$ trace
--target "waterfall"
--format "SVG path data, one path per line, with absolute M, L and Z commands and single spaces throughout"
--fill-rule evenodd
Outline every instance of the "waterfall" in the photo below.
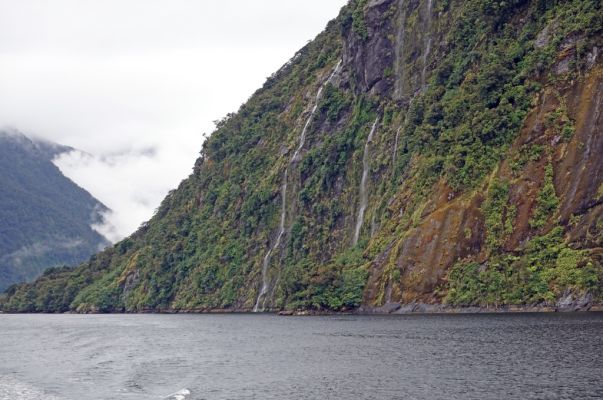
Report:
M 339 70 L 342 64 L 342 60 L 340 60 L 331 74 L 325 82 L 320 87 L 315 97 L 315 102 L 310 114 L 310 115 L 306 121 L 304 126 L 300 135 L 299 144 L 293 155 L 293 156 L 290 162 L 291 163 L 299 161 L 299 156 L 302 149 L 304 145 L 306 136 L 307 130 L 318 107 L 320 98 L 321 98 L 324 87 L 328 84 Z
M 386 289 L 386 293 L 385 298 L 386 296 L 385 302 L 386 304 L 390 304 L 392 301 L 392 287 L 393 283 L 391 277 L 388 278 L 388 283 Z
M 357 245 L 364 218 L 364 214 L 367 206 L 368 200 L 367 184 L 369 172 L 369 147 L 372 141 L 377 125 L 379 118 L 377 118 L 373 124 L 365 145 L 363 157 L 363 170 L 359 192 L 360 194 L 360 202 L 358 210 L 357 218 L 353 241 L 353 245 Z
M 310 114 L 305 123 L 299 138 L 299 143 L 292 157 L 287 164 L 283 174 L 281 189 L 281 214 L 278 235 L 273 245 L 269 248 L 264 257 L 262 265 L 262 285 L 254 306 L 253 311 L 256 312 L 264 310 L 270 283 L 268 276 L 268 269 L 272 254 L 280 245 L 286 229 L 287 189 L 289 167 L 294 163 L 299 161 L 300 153 L 304 145 L 308 128 L 316 112 L 324 88 L 333 78 L 339 70 L 343 61 L 340 60 L 326 81 L 320 87 L 314 99 L 314 105 L 311 110 Z
M 427 15 L 426 32 L 426 36 L 427 40 L 424 46 L 423 57 L 423 65 L 421 77 L 422 88 L 425 86 L 428 57 L 429 57 L 431 51 L 432 41 L 431 33 L 432 17 L 433 0 L 427 0 Z
M 400 131 L 401 133 L 402 126 L 401 126 L 397 129 L 396 133 L 394 146 L 392 158 L 392 163 L 394 169 L 395 167 L 395 163 L 397 155 L 399 139 Z
M 420 94 L 421 90 L 417 90 L 410 99 L 402 125 L 398 127 L 396 133 L 393 151 L 392 160 L 392 175 L 395 170 L 395 162 L 397 157 L 399 142 L 399 137 L 402 129 L 406 127 L 408 123 L 408 116 L 410 109 L 418 95 Z
M 404 8 L 404 0 L 399 0 L 398 5 L 398 10 L 399 14 L 397 30 L 395 42 L 395 58 L 394 67 L 395 71 L 394 94 L 394 99 L 401 99 L 403 96 L 404 86 L 403 88 L 404 80 L 403 66 L 404 46 L 404 31 L 406 19 L 406 11 Z
M 276 241 L 274 243 L 269 249 L 265 255 L 262 265 L 262 286 L 257 298 L 253 311 L 257 313 L 260 309 L 260 301 L 263 301 L 261 306 L 263 311 L 266 300 L 266 295 L 268 291 L 269 283 L 267 272 L 271 257 L 273 251 L 278 248 L 285 231 L 286 209 L 287 177 L 288 179 L 288 165 L 283 176 L 283 182 L 281 186 L 281 194 L 282 200 L 279 230 Z
M 371 218 L 371 222 L 370 233 L 371 237 L 373 236 L 377 229 L 376 217 L 374 213 Z

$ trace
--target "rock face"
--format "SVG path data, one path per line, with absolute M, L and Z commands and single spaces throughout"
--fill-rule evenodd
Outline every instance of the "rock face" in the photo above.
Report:
M 559 299 L 556 306 L 559 311 L 565 312 L 582 311 L 590 309 L 593 300 L 592 296 L 588 293 L 584 294 L 580 296 L 576 297 L 571 293 L 567 293 L 566 295 Z
M 597 308 L 603 296 L 603 103 L 603 64 L 599 53 L 603 45 L 603 13 L 599 2 L 576 0 L 565 2 L 468 0 L 352 0 L 326 29 L 270 78 L 239 111 L 224 118 L 203 148 L 192 175 L 167 197 L 151 221 L 127 239 L 72 270 L 61 271 L 10 291 L 2 302 L 4 310 L 76 311 L 198 311 L 255 309 L 297 311 L 442 312 L 464 307 L 468 310 L 567 310 Z

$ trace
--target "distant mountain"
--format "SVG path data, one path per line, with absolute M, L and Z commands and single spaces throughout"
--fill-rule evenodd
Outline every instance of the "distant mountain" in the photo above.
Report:
M 14 283 L 34 279 L 49 267 L 78 264 L 110 243 L 91 228 L 92 224 L 102 222 L 102 212 L 108 210 L 105 206 L 62 174 L 51 161 L 56 155 L 73 150 L 69 147 L 40 140 L 32 140 L 18 131 L 0 131 L 0 291 Z

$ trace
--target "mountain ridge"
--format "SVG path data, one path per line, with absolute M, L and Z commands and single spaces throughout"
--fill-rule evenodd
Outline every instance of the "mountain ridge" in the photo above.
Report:
M 4 289 L 11 284 L 33 279 L 39 275 L 47 268 L 80 263 L 109 244 L 106 240 L 92 229 L 91 224 L 102 222 L 102 211 L 107 210 L 105 206 L 62 174 L 52 161 L 59 154 L 74 150 L 69 147 L 38 139 L 31 140 L 19 131 L 13 129 L 0 131 L 1 170 L 0 175 L 0 267 L 1 273 L 0 288 Z
M 78 267 L 42 277 L 36 283 L 13 288 L 1 303 L 6 311 L 89 311 L 280 310 L 399 310 L 417 303 L 436 307 L 558 307 L 575 304 L 587 309 L 601 302 L 603 282 L 601 221 L 603 188 L 601 116 L 602 76 L 602 9 L 599 1 L 435 1 L 351 0 L 329 26 L 269 79 L 236 113 L 227 115 L 204 145 L 192 175 L 167 196 L 152 219 L 135 234 Z

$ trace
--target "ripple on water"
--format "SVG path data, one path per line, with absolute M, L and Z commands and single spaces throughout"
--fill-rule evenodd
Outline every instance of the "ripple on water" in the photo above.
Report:
M 289 318 L 266 315 L 105 315 L 83 317 L 71 315 L 0 315 L 0 400 L 220 400 L 224 399 L 307 400 L 387 399 L 446 400 L 603 399 L 603 390 L 600 379 L 603 374 L 603 314 L 588 314 L 421 316 L 348 316 Z M 82 331 L 74 338 L 73 331 Z
M 0 376 L 0 399 L 13 400 L 60 400 L 60 398 L 45 392 L 29 384 L 10 376 Z

